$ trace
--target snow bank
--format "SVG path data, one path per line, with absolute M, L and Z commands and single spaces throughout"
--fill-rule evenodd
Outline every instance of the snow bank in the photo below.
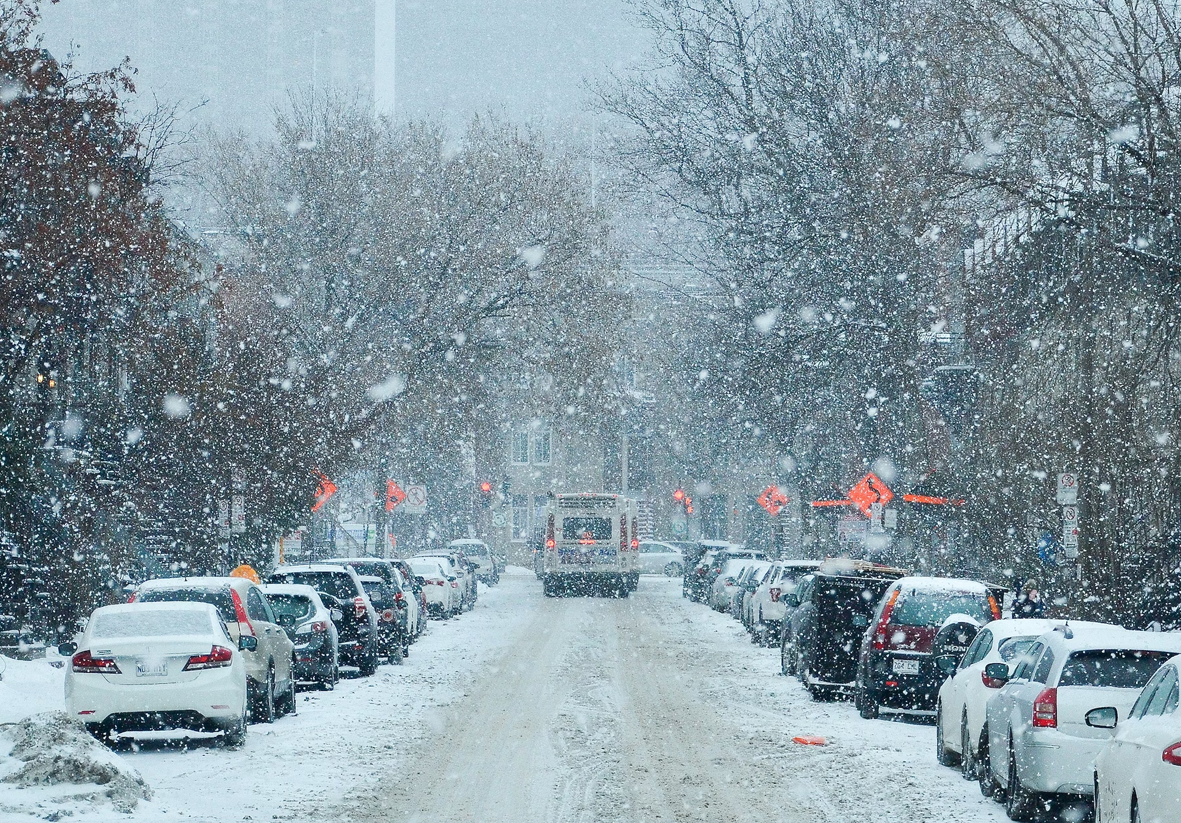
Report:
M 151 789 L 138 773 L 89 734 L 81 723 L 59 711 L 30 716 L 2 730 L 2 734 L 13 744 L 6 760 L 0 762 L 0 768 L 6 773 L 2 782 L 25 788 L 52 786 L 77 786 L 70 799 L 77 800 L 105 797 L 117 811 L 132 812 L 141 799 L 151 799 Z

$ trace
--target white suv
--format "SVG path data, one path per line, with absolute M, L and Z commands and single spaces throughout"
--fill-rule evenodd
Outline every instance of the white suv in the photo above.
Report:
M 1124 717 L 1151 676 L 1172 656 L 1181 652 L 1181 634 L 1131 631 L 1116 626 L 1069 623 L 1042 635 L 1011 673 L 1006 662 L 986 665 L 984 675 L 1006 683 L 988 703 L 986 714 L 987 734 L 987 771 L 981 776 L 985 787 L 1006 803 L 1008 815 L 1015 820 L 1031 819 L 1050 795 L 1089 802 L 1093 793 L 1094 761 L 1112 734 L 1087 723 L 1087 714 L 1095 708 L 1114 707 Z

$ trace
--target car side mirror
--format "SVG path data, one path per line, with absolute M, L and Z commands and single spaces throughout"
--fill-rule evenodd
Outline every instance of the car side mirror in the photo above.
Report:
M 249 635 L 240 636 L 238 645 L 240 650 L 253 652 L 258 650 L 258 642 L 256 637 Z
M 1008 683 L 1011 678 L 1008 664 L 1001 662 L 995 662 L 986 665 L 983 674 L 984 684 L 990 688 L 999 688 Z
M 1087 726 L 1094 728 L 1111 730 L 1116 728 L 1118 721 L 1118 710 L 1114 707 L 1100 707 L 1088 711 L 1085 716 L 1085 722 Z
M 786 606 L 792 608 L 797 608 L 800 603 L 798 596 L 795 593 L 786 595 L 783 599 Z
M 71 657 L 77 650 L 77 643 L 70 641 L 59 644 L 58 649 L 59 654 L 64 657 Z
M 414 577 L 415 582 L 420 586 L 425 585 L 425 577 L 418 575 Z
M 396 609 L 403 610 L 407 608 L 407 604 L 405 600 L 396 600 L 395 603 Z
M 341 609 L 337 608 L 331 608 L 329 611 L 330 619 L 334 622 L 340 622 L 343 618 L 343 613 Z
M 939 670 L 946 675 L 950 675 L 956 668 L 958 661 L 955 655 L 947 654 L 935 656 L 935 662 Z

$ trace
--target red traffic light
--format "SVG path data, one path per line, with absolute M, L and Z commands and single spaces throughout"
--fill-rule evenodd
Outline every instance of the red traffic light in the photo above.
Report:
M 482 481 L 479 485 L 479 490 L 482 494 L 489 495 L 493 492 L 493 484 L 489 481 Z
M 678 502 L 682 502 L 685 498 L 685 493 L 683 489 L 679 488 L 673 492 L 673 499 Z

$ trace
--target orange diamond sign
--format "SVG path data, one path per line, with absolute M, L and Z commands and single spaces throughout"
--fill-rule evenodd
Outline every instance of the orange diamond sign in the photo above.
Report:
M 789 498 L 785 496 L 781 490 L 775 486 L 768 486 L 756 500 L 767 512 L 773 516 L 778 515 L 784 506 L 789 502 Z
M 893 492 L 889 489 L 881 479 L 871 472 L 861 479 L 849 492 L 847 497 L 866 517 L 870 517 L 872 512 L 872 504 L 879 503 L 885 506 L 894 496 Z

